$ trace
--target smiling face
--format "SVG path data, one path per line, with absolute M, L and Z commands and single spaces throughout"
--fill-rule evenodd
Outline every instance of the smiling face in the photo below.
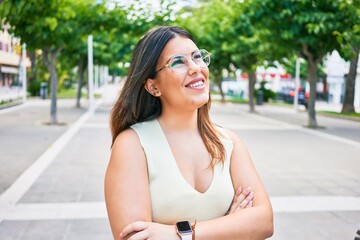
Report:
M 155 79 L 149 79 L 146 84 L 149 92 L 152 93 L 151 90 L 155 88 L 159 93 L 163 109 L 169 106 L 174 107 L 178 109 L 182 108 L 192 110 L 199 108 L 209 101 L 209 71 L 207 66 L 201 65 L 201 67 L 197 64 L 199 55 L 195 53 L 199 50 L 193 41 L 185 37 L 177 36 L 169 41 L 166 45 L 159 59 L 156 70 L 163 69 L 157 73 Z M 176 73 L 169 67 L 162 68 L 169 63 L 173 68 L 177 60 L 179 55 L 186 56 L 188 60 L 188 70 L 182 73 Z

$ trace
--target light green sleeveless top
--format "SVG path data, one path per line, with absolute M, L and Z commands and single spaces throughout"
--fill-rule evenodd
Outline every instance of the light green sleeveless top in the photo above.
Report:
M 178 221 L 187 220 L 193 221 L 194 220 L 200 221 L 212 219 L 225 215 L 231 204 L 234 194 L 234 190 L 230 174 L 230 156 L 232 151 L 233 145 L 231 140 L 223 129 L 217 128 L 225 137 L 219 136 L 226 150 L 226 158 L 223 164 L 217 164 L 214 168 L 214 174 L 212 182 L 206 192 L 201 193 L 191 187 L 183 177 L 178 167 L 162 128 L 157 120 L 134 124 L 131 128 L 135 130 L 138 135 L 146 156 L 147 161 L 150 189 L 152 212 L 152 221 L 165 224 L 173 224 Z

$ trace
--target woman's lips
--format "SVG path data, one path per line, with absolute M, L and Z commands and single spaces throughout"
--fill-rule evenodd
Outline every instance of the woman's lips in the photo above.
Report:
M 192 81 L 185 85 L 185 87 L 194 88 L 202 88 L 204 85 L 204 80 L 201 78 L 196 78 L 192 80 Z

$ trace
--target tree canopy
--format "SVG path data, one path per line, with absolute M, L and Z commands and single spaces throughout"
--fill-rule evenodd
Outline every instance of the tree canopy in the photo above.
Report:
M 91 0 L 81 0 L 77 1 L 65 0 L 48 1 L 44 0 L 5 0 L 0 6 L 0 19 L 11 26 L 9 31 L 27 44 L 28 49 L 33 50 L 40 49 L 43 61 L 50 74 L 51 102 L 51 110 L 50 123 L 57 124 L 57 100 L 58 76 L 56 68 L 58 58 L 62 52 L 62 59 L 67 62 L 61 66 L 79 66 L 79 75 L 84 71 L 86 63 L 87 47 L 87 38 L 88 34 L 94 34 L 94 63 L 108 65 L 112 68 L 119 68 L 117 63 L 129 61 L 129 56 L 135 44 L 142 34 L 155 25 L 170 21 L 170 8 L 171 4 L 167 1 L 162 1 L 163 8 L 158 12 L 153 12 L 143 3 L 139 9 L 140 0 L 135 0 L 125 7 L 117 2 L 107 2 Z M 79 87 L 83 86 L 80 81 Z
M 81 0 L 77 1 L 65 0 L 50 1 L 42 0 L 7 0 L 2 3 L 0 8 L 1 18 L 5 23 L 9 23 L 11 27 L 10 32 L 21 38 L 21 41 L 26 43 L 29 49 L 41 49 L 44 62 L 50 74 L 51 99 L 50 124 L 58 124 L 57 113 L 57 99 L 58 77 L 56 70 L 56 62 L 61 50 L 73 41 L 79 41 L 76 36 L 82 28 L 84 24 L 83 19 L 84 15 L 82 14 L 84 9 L 92 9 L 95 3 L 89 0 Z M 96 15 L 91 15 L 92 18 L 86 23 L 91 24 L 97 20 Z
M 304 59 L 307 63 L 308 79 L 310 87 L 310 93 L 308 127 L 317 127 L 315 107 L 317 73 L 318 67 L 325 55 L 335 50 L 342 51 L 342 45 L 338 39 L 341 36 L 352 30 L 355 23 L 352 13 L 349 9 L 353 9 L 352 1 L 344 0 L 333 1 L 329 0 L 320 1 L 304 0 L 300 1 L 294 0 L 275 1 L 269 0 L 250 0 L 245 2 L 253 12 L 253 21 L 258 29 L 266 29 L 269 31 L 262 36 L 263 41 L 267 41 L 271 43 L 274 52 L 279 51 L 285 54 L 283 57 L 288 57 L 294 54 Z
M 285 63 L 291 63 L 295 56 L 305 59 L 306 75 L 310 85 L 309 119 L 308 124 L 311 128 L 317 126 L 315 110 L 316 84 L 319 66 L 327 54 L 336 49 L 345 59 L 355 61 L 359 53 L 360 31 L 360 0 L 315 1 L 309 0 L 285 0 L 281 1 L 265 0 L 228 0 L 224 1 L 216 0 L 199 1 L 194 5 L 188 5 L 180 11 L 174 7 L 174 0 L 161 0 L 159 9 L 154 9 L 150 4 L 140 0 L 133 0 L 125 3 L 121 1 L 69 0 L 4 0 L 0 5 L 0 17 L 4 23 L 9 23 L 11 27 L 10 32 L 20 37 L 30 50 L 40 49 L 44 63 L 50 73 L 52 101 L 51 112 L 51 121 L 56 123 L 57 60 L 60 55 L 61 67 L 72 69 L 78 67 L 79 86 L 81 87 L 87 59 L 87 36 L 91 33 L 94 37 L 94 64 L 109 66 L 111 74 L 125 75 L 135 44 L 144 33 L 155 26 L 177 24 L 193 33 L 199 47 L 206 49 L 212 53 L 211 76 L 224 98 L 221 88 L 224 72 L 232 73 L 238 69 L 249 75 L 249 88 L 250 110 L 254 111 L 253 95 L 257 67 L 267 62 L 279 61 Z M 355 75 L 353 70 L 348 76 Z M 353 101 L 350 95 L 349 102 Z M 352 69 L 357 69 L 352 65 Z

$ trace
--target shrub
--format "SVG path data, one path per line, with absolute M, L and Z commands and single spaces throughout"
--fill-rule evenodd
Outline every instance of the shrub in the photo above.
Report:
M 41 81 L 37 80 L 33 81 L 30 81 L 28 88 L 28 92 L 30 92 L 30 95 L 33 96 L 39 96 L 40 94 L 40 89 Z

